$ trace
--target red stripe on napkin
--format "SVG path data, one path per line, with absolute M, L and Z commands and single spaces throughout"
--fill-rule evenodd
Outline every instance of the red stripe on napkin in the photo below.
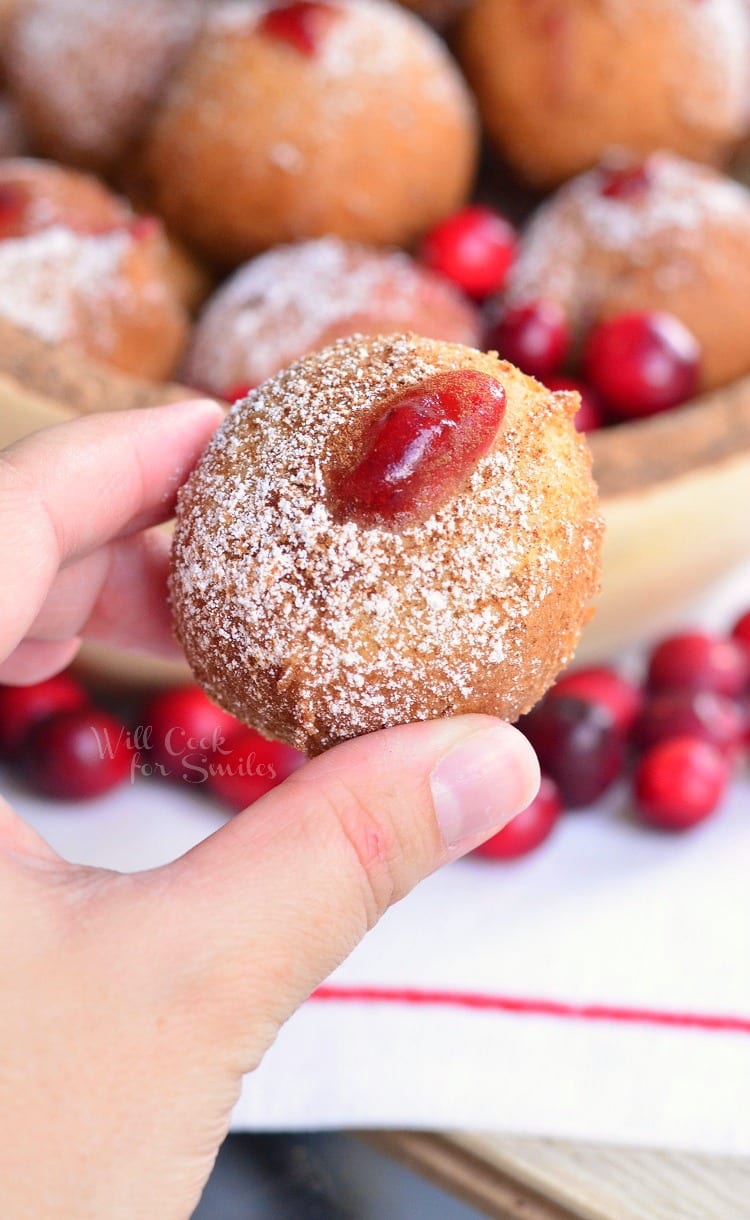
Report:
M 577 1020 L 613 1022 L 750 1034 L 750 1017 L 716 1014 L 684 1012 L 614 1005 L 594 1004 L 576 1005 L 556 1000 L 444 990 L 366 986 L 323 985 L 310 996 L 314 1001 L 448 1007 Z

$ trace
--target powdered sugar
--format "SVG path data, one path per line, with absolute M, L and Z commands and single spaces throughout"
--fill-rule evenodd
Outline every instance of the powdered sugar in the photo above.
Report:
M 413 329 L 434 337 L 474 344 L 480 337 L 477 314 L 448 284 L 416 265 L 407 255 L 396 251 L 379 251 L 330 237 L 271 250 L 243 267 L 215 294 L 199 321 L 185 365 L 185 374 L 190 383 L 221 393 L 238 384 L 258 384 L 302 354 L 348 332 L 360 330 L 384 332 Z
M 602 172 L 597 169 L 581 175 L 560 189 L 553 198 L 539 209 L 525 232 L 521 256 L 512 272 L 508 290 L 509 301 L 529 300 L 542 296 L 559 300 L 575 315 L 582 296 L 593 302 L 605 294 L 620 265 L 655 267 L 665 289 L 677 287 L 684 277 L 694 274 L 696 256 L 699 260 L 709 224 L 750 226 L 750 194 L 741 185 L 711 170 L 662 151 L 648 158 L 648 183 L 642 193 L 622 199 L 608 197 L 602 193 Z M 601 266 L 598 255 L 609 256 Z
M 569 469 L 526 464 L 550 415 L 567 410 L 561 399 L 544 395 L 537 417 L 529 416 L 517 372 L 466 349 L 406 337 L 344 340 L 286 370 L 235 407 L 180 497 L 172 588 L 179 632 L 190 660 L 209 692 L 262 728 L 304 747 L 323 748 L 336 740 L 380 727 L 450 712 L 493 686 L 510 714 L 533 700 L 565 660 L 580 625 L 565 621 L 552 645 L 553 659 L 529 648 L 523 626 L 533 611 L 556 596 L 572 549 L 583 555 L 581 535 L 599 526 L 590 518 L 541 527 L 550 480 L 574 478 Z M 353 418 L 401 390 L 445 370 L 470 364 L 517 385 L 496 448 L 476 468 L 467 488 L 423 523 L 398 532 L 334 522 L 326 505 L 326 471 Z M 596 557 L 591 559 L 587 593 L 595 591 Z
M 62 227 L 55 226 L 27 237 L 0 242 L 0 314 L 9 321 L 31 331 L 46 341 L 57 342 L 70 338 L 78 330 L 79 312 L 83 300 L 89 302 L 88 316 L 98 317 L 104 333 L 99 337 L 106 347 L 108 316 L 106 309 L 97 314 L 97 305 L 114 294 L 126 301 L 128 294 L 122 275 L 123 258 L 133 241 L 125 231 L 94 237 L 82 236 Z
M 44 113 L 44 137 L 53 124 L 64 147 L 76 151 L 83 160 L 109 160 L 137 135 L 146 110 L 164 84 L 167 73 L 197 27 L 202 5 L 198 0 L 29 0 L 15 22 L 8 67 L 31 117 Z

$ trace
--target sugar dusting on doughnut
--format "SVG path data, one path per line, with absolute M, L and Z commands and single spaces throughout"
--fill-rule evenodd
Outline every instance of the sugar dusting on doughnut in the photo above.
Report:
M 478 313 L 450 284 L 420 267 L 406 254 L 393 250 L 381 251 L 328 237 L 273 249 L 240 268 L 214 295 L 198 322 L 183 369 L 188 382 L 220 394 L 237 384 L 257 385 L 300 356 L 348 333 L 387 333 L 409 329 L 433 337 L 474 345 L 480 337 Z
M 714 170 L 664 151 L 645 159 L 643 189 L 612 193 L 608 188 L 612 171 L 608 165 L 586 172 L 564 186 L 535 214 L 524 236 L 521 255 L 510 276 L 507 299 L 515 303 L 542 298 L 555 300 L 565 308 L 570 324 L 579 334 L 601 317 L 642 309 L 664 309 L 677 315 L 694 333 L 702 346 L 704 386 L 719 385 L 750 371 L 750 359 L 744 317 L 750 286 L 750 192 L 739 183 Z
M 90 356 L 143 376 L 165 377 L 171 370 L 184 339 L 186 324 L 184 313 L 168 283 L 159 253 L 145 248 L 126 228 L 95 236 L 76 233 L 58 224 L 30 235 L 0 241 L 0 316 L 51 343 L 68 342 Z
M 111 164 L 141 132 L 141 125 L 183 50 L 198 27 L 202 7 L 201 0 L 28 0 L 19 9 L 11 28 L 8 69 L 23 110 L 43 151 L 95 166 Z
M 281 373 L 235 406 L 180 495 L 171 581 L 176 631 L 198 678 L 213 698 L 258 728 L 313 753 L 346 738 L 388 725 L 480 709 L 513 719 L 535 702 L 569 659 L 598 586 L 601 531 L 588 451 L 570 422 L 577 403 L 574 395 L 552 394 L 494 356 L 412 336 L 343 339 Z M 480 461 L 465 488 L 424 522 L 396 531 L 335 522 L 326 504 L 326 472 L 350 420 L 400 391 L 449 370 L 475 368 L 499 379 L 507 394 L 507 417 L 492 452 Z

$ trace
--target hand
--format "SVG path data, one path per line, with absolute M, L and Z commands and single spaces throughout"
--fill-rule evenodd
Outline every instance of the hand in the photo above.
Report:
M 345 744 L 316 759 L 174 864 L 135 876 L 67 864 L 3 802 L 0 809 L 0 1214 L 15 1220 L 185 1220 L 196 1204 L 228 1125 L 243 1075 L 257 1065 L 282 1024 L 388 908 L 427 874 L 476 845 L 531 802 L 539 777 L 531 749 L 514 729 L 490 718 L 475 716 L 392 729 Z M 176 492 L 221 416 L 210 402 L 83 419 L 36 435 L 0 455 L 0 659 L 0 681 L 21 683 L 39 680 L 70 662 L 82 637 L 164 651 L 172 648 L 165 597 L 168 540 L 150 528 L 170 515 Z

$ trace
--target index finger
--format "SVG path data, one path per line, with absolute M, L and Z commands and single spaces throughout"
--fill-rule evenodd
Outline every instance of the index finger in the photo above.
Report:
M 0 656 L 6 653 L 21 640 L 38 613 L 58 570 L 67 562 L 84 556 L 111 539 L 165 520 L 171 515 L 176 493 L 224 414 L 218 404 L 208 401 L 194 401 L 153 408 L 91 416 L 43 430 L 0 453 L 0 579 L 2 583 L 0 635 Z

